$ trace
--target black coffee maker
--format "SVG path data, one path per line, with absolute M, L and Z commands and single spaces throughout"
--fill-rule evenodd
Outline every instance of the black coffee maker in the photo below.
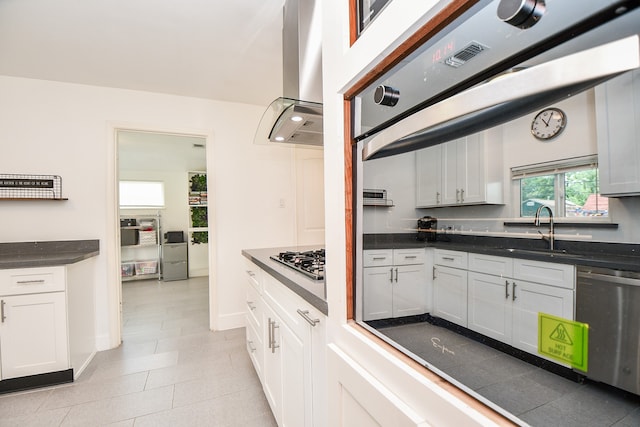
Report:
M 425 216 L 417 220 L 418 235 L 417 238 L 420 241 L 437 241 L 437 219 L 433 217 L 429 216 Z

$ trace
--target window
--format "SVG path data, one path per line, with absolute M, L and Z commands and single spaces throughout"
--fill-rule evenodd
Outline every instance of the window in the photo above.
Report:
M 533 217 L 541 206 L 548 206 L 552 211 L 555 218 L 567 217 L 575 219 L 579 217 L 590 218 L 597 218 L 608 217 L 608 198 L 599 195 L 599 185 L 597 159 L 594 155 L 549 163 L 512 168 L 512 177 L 518 188 L 520 196 L 520 217 Z M 543 211 L 540 215 L 549 215 Z
M 164 182 L 135 181 L 119 181 L 119 203 L 121 208 L 155 208 L 164 207 Z

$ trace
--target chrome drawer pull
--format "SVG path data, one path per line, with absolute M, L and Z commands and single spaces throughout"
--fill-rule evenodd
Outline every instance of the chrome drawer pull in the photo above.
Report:
M 414 255 L 415 256 L 405 256 L 405 259 L 414 259 L 418 257 Z
M 314 319 L 309 316 L 309 312 L 310 311 L 306 310 L 297 309 L 297 313 L 305 320 L 315 328 L 316 324 L 320 322 L 320 319 Z
M 509 283 L 508 280 L 505 280 L 505 299 L 508 299 L 509 297 L 508 287 Z
M 384 260 L 387 258 L 385 257 L 373 257 L 373 259 L 374 261 L 379 260 Z
M 4 323 L 4 322 L 6 318 L 4 309 L 5 305 L 6 304 L 4 300 L 0 300 L 0 323 Z
M 32 280 L 27 280 L 17 281 L 16 283 L 20 285 L 27 284 L 41 284 L 45 283 L 45 280 L 43 279 L 36 279 Z
M 255 304 L 251 301 L 247 301 L 247 304 L 250 310 L 252 311 L 256 309 L 256 308 Z
M 249 340 L 247 340 L 247 343 L 251 353 L 255 353 L 256 352 L 256 348 L 253 344 L 253 341 Z
M 443 260 L 451 261 L 455 261 L 456 260 L 452 257 L 442 257 Z

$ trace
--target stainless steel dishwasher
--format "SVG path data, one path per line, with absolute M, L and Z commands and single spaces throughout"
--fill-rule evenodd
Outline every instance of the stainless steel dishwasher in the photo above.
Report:
M 640 394 L 640 273 L 582 266 L 577 267 L 576 312 L 576 321 L 589 324 L 588 363 L 588 372 L 578 371 L 590 378 L 636 394 Z

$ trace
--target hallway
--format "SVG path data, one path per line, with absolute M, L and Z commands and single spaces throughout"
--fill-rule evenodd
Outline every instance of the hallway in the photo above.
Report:
M 108 425 L 121 427 L 142 426 L 241 426 L 270 427 L 276 425 L 258 379 L 246 351 L 244 328 L 217 332 L 208 331 L 208 285 L 206 276 L 181 281 L 165 282 L 150 280 L 125 283 L 123 287 L 123 344 L 118 348 L 98 353 L 76 383 L 0 396 L 0 426 L 87 426 Z

